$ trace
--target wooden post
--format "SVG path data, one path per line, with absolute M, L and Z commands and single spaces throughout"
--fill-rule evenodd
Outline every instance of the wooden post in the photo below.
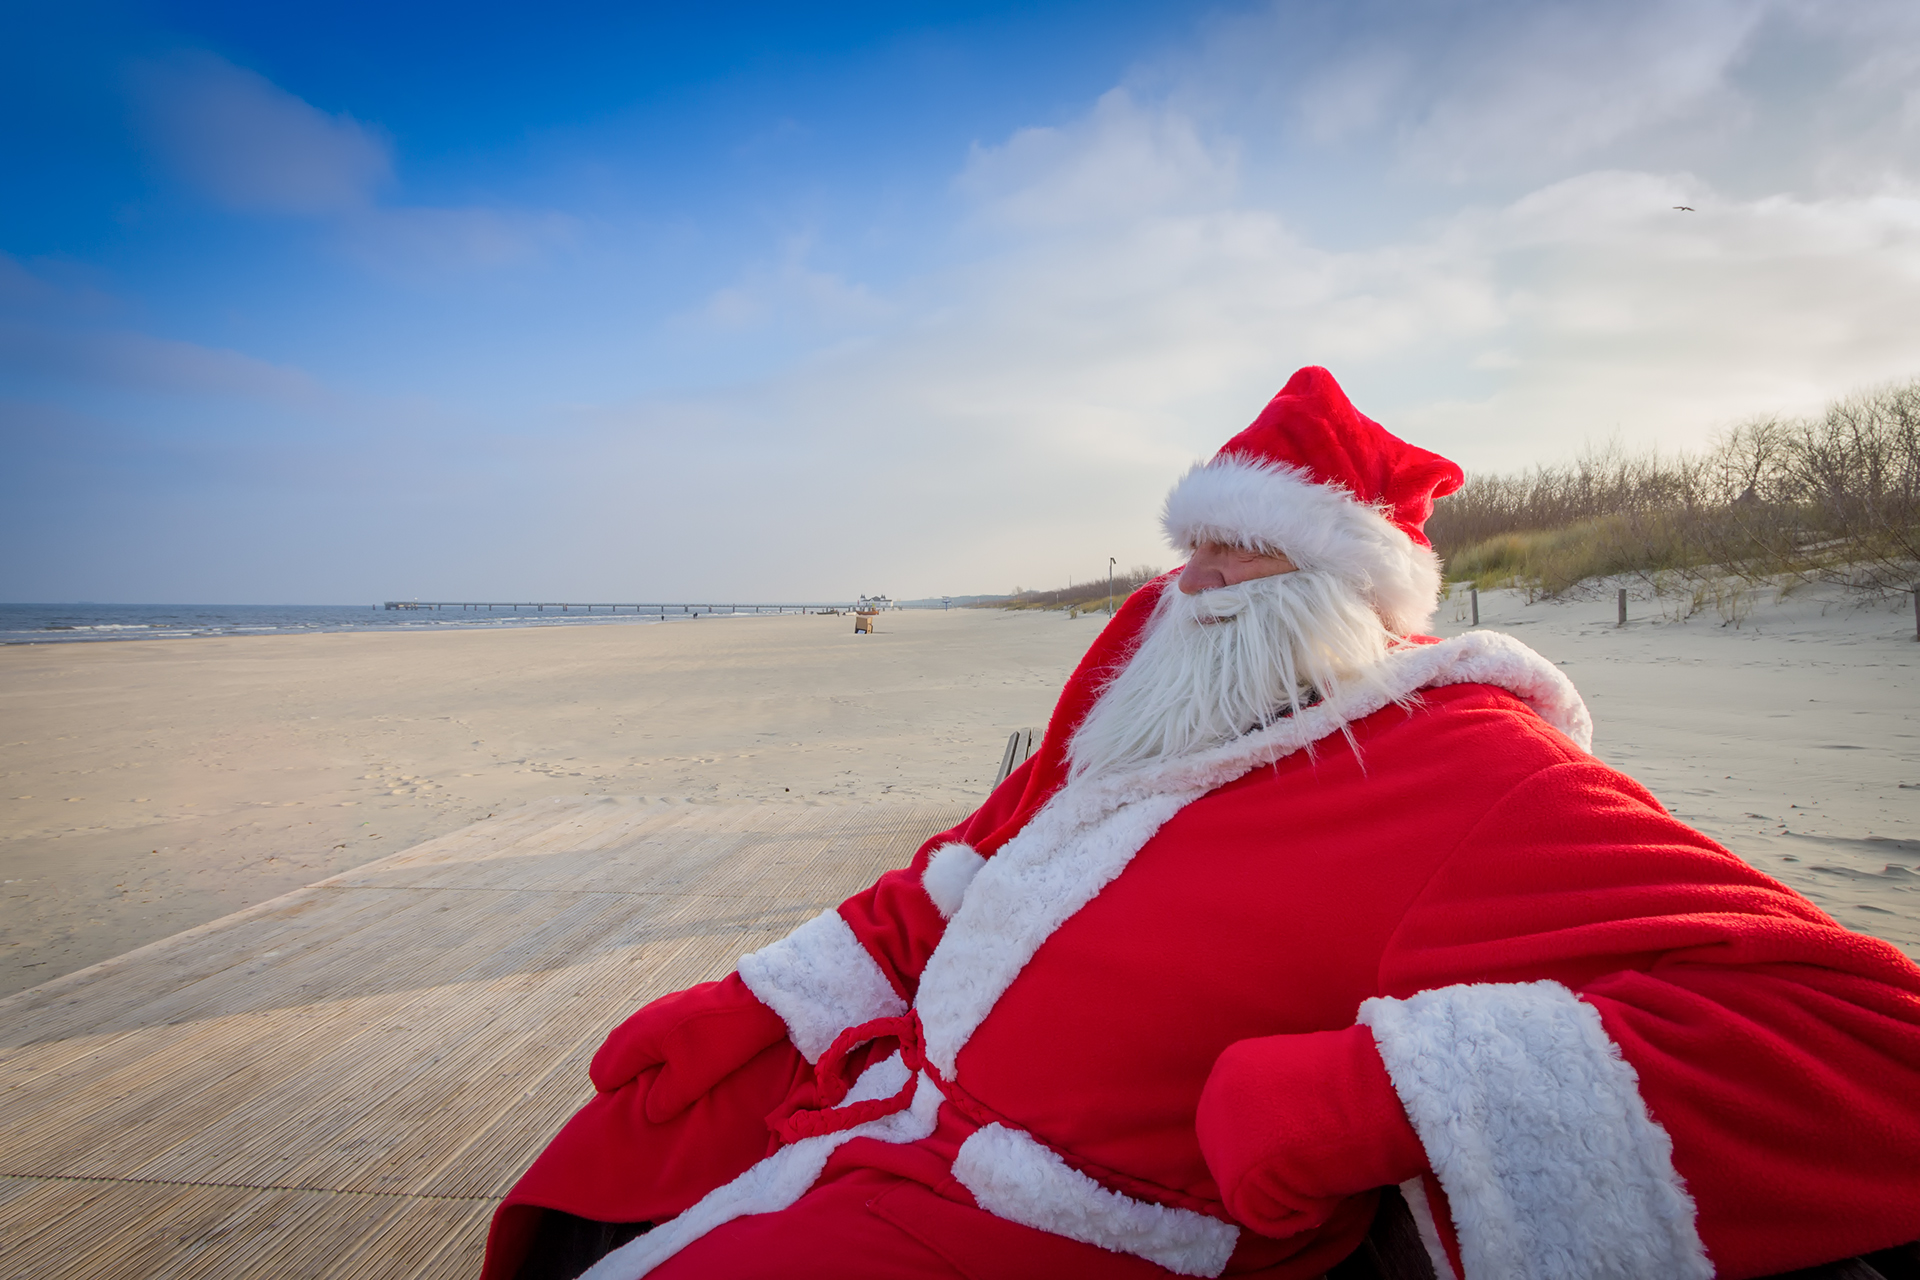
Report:
M 1916 640 L 1920 640 L 1920 582 L 1915 582 L 1913 586 L 1916 632 Z
M 1617 626 L 1624 627 L 1627 621 L 1627 590 L 1621 587 L 1617 594 Z
M 1469 589 L 1471 613 L 1471 624 L 1477 627 L 1480 622 L 1477 585 L 1471 585 Z

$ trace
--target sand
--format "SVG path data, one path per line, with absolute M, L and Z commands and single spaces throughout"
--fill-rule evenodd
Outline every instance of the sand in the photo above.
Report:
M 1011 730 L 1042 727 L 1060 685 L 1099 625 L 1054 614 L 959 610 L 883 614 L 876 635 L 855 636 L 848 616 L 773 616 L 442 634 L 341 634 L 0 647 L 0 995 L 22 989 L 535 799 L 608 793 L 684 802 L 844 804 L 883 796 L 944 801 L 984 798 Z
M 788 616 L 451 634 L 344 634 L 0 648 L 0 994 L 16 991 L 534 799 L 612 793 L 678 802 L 849 804 L 876 797 L 960 801 L 984 796 L 1010 730 L 1043 725 L 1059 685 L 1097 631 L 1098 619 L 957 609 L 886 614 L 876 635 L 855 637 L 847 617 Z M 1615 628 L 1613 598 L 1529 605 L 1517 592 L 1482 595 L 1482 624 L 1508 630 L 1566 668 L 1595 709 L 1597 754 L 1640 779 L 1676 813 L 1857 928 L 1920 954 L 1920 745 L 1912 715 L 1920 670 L 1910 608 L 1853 609 L 1834 595 L 1814 591 L 1724 603 L 1740 625 L 1727 625 L 1712 603 L 1682 622 L 1677 604 L 1636 601 L 1628 628 Z M 1465 630 L 1464 601 L 1442 608 L 1440 633 Z

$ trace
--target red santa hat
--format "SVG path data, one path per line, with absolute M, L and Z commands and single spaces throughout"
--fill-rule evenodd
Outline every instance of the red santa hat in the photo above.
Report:
M 1460 467 L 1445 458 L 1402 441 L 1356 410 L 1327 369 L 1309 366 L 1298 371 L 1248 428 L 1228 441 L 1211 461 L 1196 465 L 1169 493 L 1162 519 L 1174 548 L 1191 553 L 1200 543 L 1213 542 L 1280 552 L 1304 570 L 1327 572 L 1343 578 L 1369 600 L 1395 634 L 1412 634 L 1426 627 L 1436 607 L 1442 567 L 1422 529 L 1436 498 L 1456 491 L 1464 481 Z

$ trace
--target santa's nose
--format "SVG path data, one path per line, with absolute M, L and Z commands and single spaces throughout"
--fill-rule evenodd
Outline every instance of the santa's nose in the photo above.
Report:
M 1177 581 L 1178 588 L 1183 594 L 1194 595 L 1226 585 L 1224 578 L 1217 570 L 1209 575 L 1204 569 L 1197 569 L 1194 564 L 1190 563 L 1183 567 Z

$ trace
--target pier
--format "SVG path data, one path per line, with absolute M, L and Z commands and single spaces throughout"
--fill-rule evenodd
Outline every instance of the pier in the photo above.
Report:
M 624 610 L 633 614 L 652 614 L 660 617 L 705 615 L 843 613 L 853 610 L 852 602 L 764 604 L 657 603 L 573 602 L 538 602 L 385 601 L 383 607 L 387 610 L 440 610 L 534 612 L 556 611 L 567 613 L 573 611 L 618 613 Z

